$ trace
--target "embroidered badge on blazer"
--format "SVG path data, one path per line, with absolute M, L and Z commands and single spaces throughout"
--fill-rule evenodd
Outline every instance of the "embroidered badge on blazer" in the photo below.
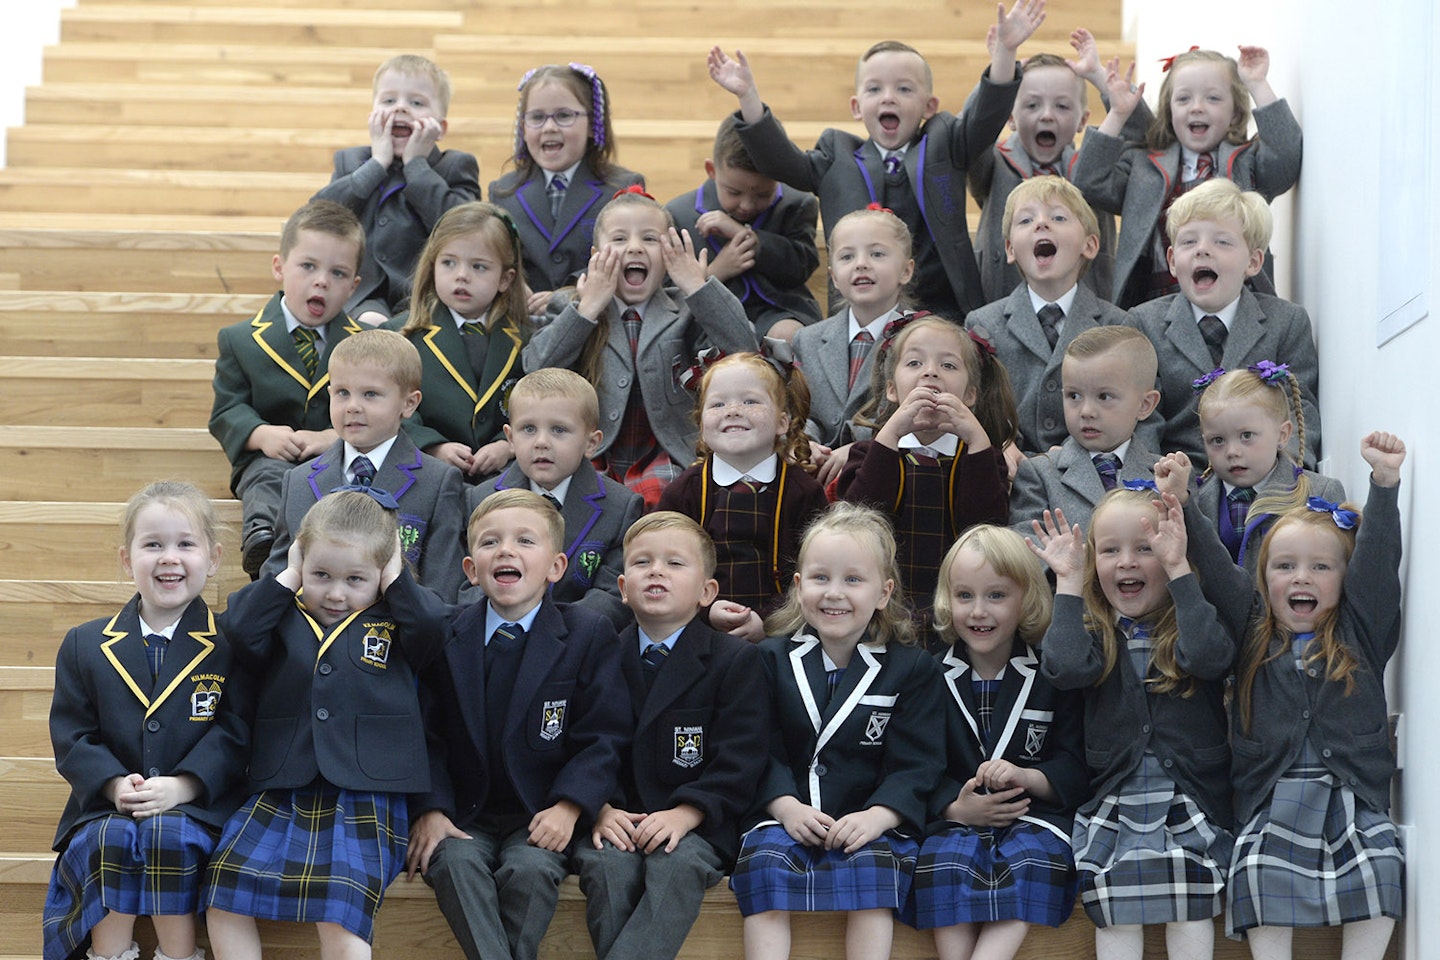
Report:
M 213 721 L 222 695 L 222 685 L 225 677 L 211 674 L 196 674 L 190 678 L 196 685 L 190 696 L 190 720 L 200 722 Z
M 878 745 L 883 743 L 885 730 L 892 715 L 889 711 L 872 711 L 867 722 L 862 745 Z
M 586 541 L 575 554 L 575 561 L 573 569 L 573 575 L 576 581 L 587 586 L 593 585 L 603 557 L 602 551 L 604 544 L 594 541 Z
M 553 741 L 563 734 L 567 708 L 569 700 L 544 700 L 540 732 L 541 738 L 547 741 Z
M 1025 710 L 1021 714 L 1021 721 L 1025 724 L 1024 757 L 1032 760 L 1040 758 L 1051 721 L 1054 717 L 1053 711 Z
M 366 631 L 362 640 L 362 661 L 371 666 L 383 669 L 388 668 L 388 657 L 392 643 L 392 631 L 396 629 L 396 625 L 388 620 L 364 624 Z
M 402 551 L 405 559 L 412 564 L 416 564 L 420 561 L 421 550 L 427 527 L 426 521 L 413 515 L 405 514 L 400 514 L 397 518 L 398 529 Z
M 673 763 L 687 769 L 697 767 L 704 759 L 704 732 L 702 726 L 675 726 L 674 733 Z

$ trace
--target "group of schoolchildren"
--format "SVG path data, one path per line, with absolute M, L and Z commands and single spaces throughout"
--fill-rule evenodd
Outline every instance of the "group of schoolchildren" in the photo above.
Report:
M 1043 0 L 1019 0 L 990 30 L 991 64 L 960 117 L 939 111 L 928 64 L 905 44 L 878 43 L 860 59 L 851 111 L 868 136 L 826 130 L 813 150 L 796 149 L 761 98 L 744 54 L 709 53 L 711 78 L 738 97 L 698 189 L 662 206 L 616 163 L 606 86 L 585 64 L 539 67 L 521 79 L 513 169 L 480 196 L 475 158 L 439 148 L 450 94 L 446 75 L 423 57 L 395 57 L 377 71 L 369 146 L 339 151 L 333 182 L 287 222 L 272 269 L 282 290 L 251 320 L 221 330 L 211 429 L 233 463 L 250 583 L 214 615 L 200 596 L 220 562 L 213 507 L 193 486 L 159 481 L 130 500 L 119 555 L 138 595 L 112 618 L 75 627 L 60 646 L 51 726 L 58 768 L 71 784 L 45 916 L 45 957 L 135 958 L 134 917 L 153 916 L 161 960 L 195 958 L 197 911 L 220 960 L 260 958 L 256 918 L 317 924 L 323 958 L 368 957 L 381 897 L 397 875 L 423 876 L 468 958 L 536 957 L 566 874 L 577 873 L 598 958 L 675 957 L 710 887 L 729 874 L 751 960 L 789 955 L 792 911 L 844 911 L 851 959 L 889 956 L 895 918 L 930 931 L 945 960 L 1012 958 L 1031 924 L 1060 925 L 1080 896 L 1102 960 L 1142 956 L 1144 925 L 1163 924 L 1169 957 L 1210 958 L 1216 916 L 1261 959 L 1289 957 L 1292 928 L 1343 924 L 1345 958 L 1380 958 L 1400 910 L 1403 859 L 1388 808 L 1390 752 L 1382 675 L 1399 637 L 1399 438 L 1374 432 L 1360 449 L 1372 472 L 1364 522 L 1336 481 L 1311 472 L 1320 444 L 1315 350 L 1305 309 L 1267 294 L 1268 200 L 1297 181 L 1301 132 L 1267 82 L 1264 49 L 1175 56 L 1152 118 L 1138 88 L 1077 29 L 1074 61 L 1042 53 L 1020 68 L 1015 53 L 1043 19 Z M 806 289 L 824 212 L 833 313 L 826 320 Z M 1109 110 L 1076 151 L 1089 81 Z M 965 221 L 965 180 L 984 210 L 974 250 Z

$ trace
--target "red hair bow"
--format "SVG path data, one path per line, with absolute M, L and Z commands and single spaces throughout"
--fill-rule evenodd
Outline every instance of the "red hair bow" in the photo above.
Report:
M 616 191 L 612 196 L 612 200 L 616 199 L 625 194 L 635 194 L 654 201 L 655 197 L 650 194 L 639 184 L 633 184 Z
M 881 341 L 879 346 L 882 353 L 886 352 L 894 340 L 911 322 L 931 315 L 929 311 L 921 310 L 902 314 L 895 319 L 886 323 L 882 330 Z
M 1162 64 L 1162 73 L 1167 72 L 1171 69 L 1178 54 L 1163 58 L 1157 61 Z M 1191 45 L 1187 52 L 1193 52 L 1199 49 L 1199 45 Z
M 871 202 L 864 208 L 869 211 L 876 211 L 894 215 L 894 211 L 890 208 L 884 206 L 876 202 Z
M 968 336 L 975 344 L 983 356 L 995 357 L 997 352 L 991 341 L 973 329 L 967 331 Z

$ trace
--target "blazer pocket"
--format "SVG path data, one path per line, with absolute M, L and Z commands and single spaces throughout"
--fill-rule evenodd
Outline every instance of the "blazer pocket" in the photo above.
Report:
M 1264 758 L 1266 752 L 1262 743 L 1256 740 L 1242 737 L 1235 737 L 1232 741 L 1231 747 L 1235 756 L 1253 760 Z
M 293 717 L 258 719 L 254 725 L 252 741 L 254 747 L 251 757 L 249 776 L 258 781 L 269 779 L 283 767 L 294 737 L 297 720 Z
M 1354 743 L 1357 748 L 1370 749 L 1384 747 L 1388 750 L 1390 745 L 1390 736 L 1388 728 L 1384 727 L 1372 733 L 1354 736 Z
M 361 772 L 367 777 L 376 780 L 402 780 L 413 774 L 416 763 L 423 763 L 426 755 L 423 737 L 413 716 L 405 714 L 388 715 L 362 715 L 355 718 L 355 752 Z
M 575 684 L 573 679 L 544 684 L 539 689 L 527 707 L 522 721 L 527 744 L 530 749 L 536 751 L 548 751 L 560 748 L 565 742 L 570 720 L 571 705 Z
M 1230 749 L 1228 745 L 1222 743 L 1220 745 L 1192 750 L 1192 754 L 1197 766 L 1208 766 L 1217 765 L 1228 766 L 1230 758 Z
M 1087 746 L 1085 750 L 1085 754 L 1087 766 L 1092 770 L 1103 770 L 1108 767 L 1111 761 L 1112 751 L 1092 748 Z
M 700 709 L 666 711 L 656 722 L 656 746 L 655 767 L 662 782 L 672 786 L 692 781 L 699 776 L 711 757 L 714 747 L 711 711 Z

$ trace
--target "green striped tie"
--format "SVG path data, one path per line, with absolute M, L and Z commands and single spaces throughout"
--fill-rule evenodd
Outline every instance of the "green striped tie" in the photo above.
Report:
M 318 335 L 315 329 L 301 325 L 295 328 L 293 332 L 293 338 L 298 353 L 306 369 L 307 377 L 313 379 L 318 365 L 317 339 Z
M 488 331 L 483 321 L 469 321 L 461 324 L 461 331 L 462 335 L 488 335 Z

